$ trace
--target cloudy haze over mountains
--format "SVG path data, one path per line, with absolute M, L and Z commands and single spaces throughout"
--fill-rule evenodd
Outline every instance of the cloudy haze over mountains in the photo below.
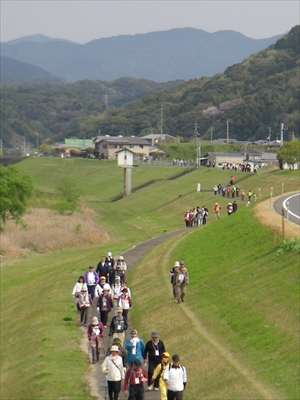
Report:
M 53 1 L 1 0 L 1 43 L 14 39 L 30 35 L 41 34 L 51 37 L 64 39 L 83 44 L 95 39 L 106 38 L 121 35 L 129 35 L 170 30 L 176 28 L 185 28 L 189 27 L 204 30 L 211 33 L 223 30 L 232 30 L 239 32 L 248 37 L 257 39 L 266 38 L 286 33 L 294 26 L 299 24 L 299 17 L 300 13 L 298 0 L 242 1 L 238 0 L 208 1 L 142 1 L 112 1 Z
M 165 82 L 177 80 L 187 80 L 204 76 L 212 76 L 217 73 L 223 72 L 228 66 L 241 61 L 246 57 L 263 49 L 274 43 L 278 37 L 266 39 L 251 39 L 239 33 L 232 31 L 221 31 L 213 34 L 200 30 L 189 28 L 181 28 L 168 31 L 134 35 L 126 35 L 95 40 L 83 45 L 61 40 L 57 40 L 41 35 L 37 35 L 1 44 L 1 55 L 20 62 L 33 65 L 42 68 L 55 76 L 68 81 L 74 81 L 86 79 L 96 79 L 110 81 L 123 77 L 143 78 L 159 82 Z M 7 77 L 14 78 L 11 74 L 16 72 L 17 64 L 15 69 L 7 69 L 1 72 L 4 82 L 11 82 Z M 45 75 L 41 75 L 44 79 Z

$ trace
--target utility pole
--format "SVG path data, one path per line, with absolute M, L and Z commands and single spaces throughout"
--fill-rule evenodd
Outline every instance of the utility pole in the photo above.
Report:
M 198 132 L 198 125 L 196 121 L 195 122 L 195 134 L 196 138 L 197 152 L 196 150 L 197 157 L 197 161 L 196 159 L 197 166 L 200 166 L 201 164 L 201 141 L 200 134 Z
M 212 125 L 211 130 L 211 141 L 213 141 L 213 134 L 214 128 Z
M 227 122 L 227 143 L 229 143 L 229 135 L 230 131 L 229 133 L 230 126 L 230 123 L 228 119 Z
M 194 133 L 196 140 L 196 164 L 198 167 L 199 163 L 199 151 L 198 138 L 197 123 L 195 120 L 194 129 Z
M 37 140 L 37 156 L 38 154 L 38 146 L 39 146 L 38 142 L 38 138 L 39 134 L 37 133 L 36 132 Z
M 283 123 L 285 122 L 281 121 L 280 138 L 280 146 L 282 146 L 284 142 L 284 132 L 288 130 L 288 126 Z
M 269 140 L 269 144 L 271 142 L 272 128 L 273 127 L 268 127 L 269 134 L 268 138 Z
M 163 140 L 163 111 L 164 105 L 161 105 L 161 143 Z
M 26 153 L 26 151 L 25 142 L 26 144 L 25 140 L 25 136 L 23 136 L 23 154 L 25 157 Z

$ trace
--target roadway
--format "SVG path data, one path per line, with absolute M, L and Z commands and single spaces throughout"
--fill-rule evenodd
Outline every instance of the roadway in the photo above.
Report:
M 297 224 L 300 225 L 300 193 L 295 193 L 293 194 L 289 194 L 281 197 L 277 200 L 274 203 L 274 207 L 275 211 L 281 215 L 282 215 L 282 208 L 284 211 L 284 215 L 287 219 L 288 220 Z

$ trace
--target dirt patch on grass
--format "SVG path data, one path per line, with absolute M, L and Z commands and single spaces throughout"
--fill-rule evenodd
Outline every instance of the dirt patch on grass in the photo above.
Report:
M 255 205 L 255 216 L 259 221 L 262 225 L 269 226 L 273 228 L 276 227 L 276 231 L 282 235 L 282 216 L 275 211 L 275 209 L 270 207 L 270 199 Z M 294 238 L 300 235 L 300 226 L 290 221 L 289 222 L 285 217 L 284 222 L 284 234 L 285 238 Z M 281 195 L 274 198 L 274 202 L 275 201 L 282 196 Z

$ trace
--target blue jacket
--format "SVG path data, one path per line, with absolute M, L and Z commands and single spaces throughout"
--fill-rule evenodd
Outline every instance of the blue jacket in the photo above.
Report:
M 126 340 L 125 347 L 127 351 L 127 360 L 129 363 L 133 363 L 136 359 L 139 359 L 142 363 L 143 361 L 143 355 L 145 347 L 143 340 L 140 337 L 136 345 L 136 354 L 132 354 L 133 345 L 132 344 L 130 340 L 132 339 L 130 338 Z

